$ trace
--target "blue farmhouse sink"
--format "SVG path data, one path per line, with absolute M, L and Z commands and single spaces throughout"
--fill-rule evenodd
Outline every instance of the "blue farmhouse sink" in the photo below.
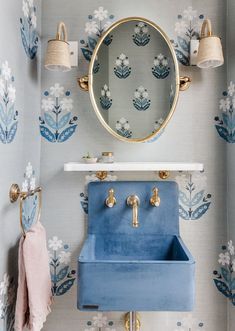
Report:
M 178 189 L 176 182 L 138 182 L 108 182 L 90 183 L 88 190 L 89 203 L 88 212 L 88 234 L 78 260 L 79 275 L 78 306 L 79 310 L 120 311 L 188 311 L 193 310 L 194 300 L 194 277 L 195 261 L 179 236 Z M 132 194 L 136 194 L 140 198 L 139 215 L 139 228 L 132 228 L 132 209 L 126 205 L 126 198 Z M 161 201 L 159 208 L 150 205 L 149 200 L 151 196 L 153 187 L 158 187 Z M 114 188 L 117 204 L 112 208 L 106 207 L 104 203 L 110 188 Z

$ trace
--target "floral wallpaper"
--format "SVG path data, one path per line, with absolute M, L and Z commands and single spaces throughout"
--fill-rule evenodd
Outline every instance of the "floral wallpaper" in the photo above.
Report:
M 216 287 L 218 291 L 226 297 L 231 303 L 231 304 L 235 306 L 235 249 L 232 240 L 229 240 L 227 244 L 222 246 L 222 251 L 219 255 L 219 257 L 218 262 L 220 266 L 218 270 L 214 270 L 213 274 L 215 278 L 213 279 Z
M 159 55 L 155 57 L 152 69 L 152 74 L 158 79 L 164 79 L 169 75 L 170 71 L 170 66 L 169 66 L 167 57 L 163 55 L 160 53 Z
M 53 296 L 59 296 L 63 295 L 69 291 L 74 284 L 76 278 L 75 277 L 76 271 L 72 269 L 69 264 L 71 260 L 71 253 L 69 249 L 69 244 L 63 244 L 63 241 L 56 236 L 54 236 L 48 240 L 49 253 L 50 261 L 50 265 L 52 285 L 52 292 Z
M 17 131 L 18 123 L 18 112 L 15 108 L 16 94 L 16 89 L 14 85 L 14 77 L 12 74 L 12 70 L 9 66 L 8 61 L 6 61 L 1 64 L 0 73 L 0 141 L 4 144 L 8 144 L 12 143 L 15 137 Z
M 221 98 L 219 104 L 219 108 L 222 112 L 222 114 L 214 118 L 215 122 L 216 122 L 215 127 L 220 137 L 226 141 L 228 143 L 234 143 L 235 141 L 235 84 L 231 81 L 229 85 L 227 91 L 222 92 L 223 98 Z
M 147 24 L 143 22 L 139 22 L 135 27 L 134 29 L 134 33 L 132 37 L 132 38 L 134 42 L 137 46 L 144 46 L 148 44 L 150 40 L 150 36 L 149 31 Z
M 181 320 L 177 322 L 176 326 L 177 326 L 174 331 L 196 331 L 205 330 L 204 326 L 205 326 L 203 322 L 194 317 L 193 316 L 193 315 L 189 313 Z
M 36 28 L 37 28 L 37 23 L 36 8 L 33 0 L 23 0 L 22 5 L 23 16 L 20 20 L 21 26 L 20 28 L 22 41 L 24 49 L 26 54 L 31 60 L 34 59 L 37 53 L 38 47 L 39 38 L 38 35 Z
M 182 174 L 176 177 L 176 181 L 178 182 L 180 191 L 179 194 L 179 214 L 182 219 L 187 220 L 197 220 L 201 218 L 208 210 L 211 204 L 211 194 L 207 193 L 205 188 L 206 180 L 205 174 L 200 174 L 194 174 Z
M 147 89 L 145 87 L 141 86 L 140 86 L 135 90 L 134 95 L 133 104 L 136 109 L 140 111 L 144 111 L 148 109 L 151 103 L 151 99 L 150 101 L 149 96 Z
M 96 315 L 92 316 L 92 318 L 91 319 L 87 321 L 87 328 L 83 331 L 116 331 L 115 326 L 113 321 L 108 319 L 109 318 L 102 313 L 97 313 Z
M 107 84 L 105 84 L 101 90 L 100 104 L 101 104 L 102 109 L 107 110 L 112 106 L 112 104 L 111 93 Z
M 15 309 L 16 291 L 16 287 L 14 281 L 15 280 L 11 277 L 6 273 L 5 273 L 1 282 L 0 283 L 0 320 L 2 320 L 4 324 L 4 329 L 7 331 L 13 331 L 14 329 L 14 319 Z
M 182 65 L 189 66 L 190 64 L 190 41 L 193 39 L 199 39 L 199 37 L 202 21 L 203 23 L 204 15 L 202 14 L 198 14 L 197 10 L 190 6 L 184 10 L 182 14 L 178 14 L 178 19 L 175 25 L 175 31 L 177 35 L 176 40 L 172 40 L 172 43 L 175 49 L 176 55 L 178 60 Z
M 43 115 L 39 117 L 40 125 L 40 130 L 42 137 L 46 139 L 49 143 L 62 143 L 66 141 L 75 133 L 77 126 L 78 117 L 72 115 L 73 103 L 73 99 L 70 97 L 72 93 L 68 90 L 64 90 L 66 89 L 58 83 L 54 84 L 56 85 L 50 87 L 50 89 L 44 92 L 44 96 L 41 107 L 43 111 Z

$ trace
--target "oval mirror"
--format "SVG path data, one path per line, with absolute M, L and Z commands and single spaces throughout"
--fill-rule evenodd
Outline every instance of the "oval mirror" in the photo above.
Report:
M 95 111 L 99 119 L 105 128 L 114 136 L 124 141 L 133 142 L 143 142 L 156 139 L 161 133 L 173 114 L 177 102 L 179 90 L 179 75 L 178 64 L 175 53 L 170 41 L 164 32 L 154 23 L 146 19 L 134 17 L 121 20 L 112 25 L 102 36 L 95 48 L 91 61 L 89 71 L 89 90 L 92 103 Z

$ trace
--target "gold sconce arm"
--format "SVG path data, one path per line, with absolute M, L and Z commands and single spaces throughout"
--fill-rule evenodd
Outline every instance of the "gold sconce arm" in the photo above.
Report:
M 109 191 L 108 196 L 105 202 L 106 206 L 110 208 L 112 208 L 116 203 L 116 198 L 114 196 L 114 190 L 111 188 Z
M 88 75 L 84 75 L 86 76 L 83 76 L 77 79 L 77 81 L 80 87 L 83 91 L 88 91 L 89 89 L 89 80 Z
M 150 199 L 150 204 L 155 207 L 158 207 L 160 204 L 160 198 L 158 194 L 159 192 L 158 188 L 154 187 L 152 191 L 153 191 L 153 194 L 151 198 Z

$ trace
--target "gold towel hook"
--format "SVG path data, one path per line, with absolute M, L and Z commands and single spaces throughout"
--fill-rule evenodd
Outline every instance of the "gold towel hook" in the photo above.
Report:
M 23 222 L 23 203 L 26 198 L 35 194 L 38 193 L 39 197 L 38 213 L 36 223 L 40 220 L 41 213 L 42 199 L 42 189 L 41 187 L 37 187 L 36 189 L 25 192 L 21 191 L 19 185 L 17 184 L 12 184 L 10 188 L 9 194 L 10 202 L 12 203 L 16 202 L 20 197 L 20 224 L 23 236 L 25 237 L 26 235 Z

